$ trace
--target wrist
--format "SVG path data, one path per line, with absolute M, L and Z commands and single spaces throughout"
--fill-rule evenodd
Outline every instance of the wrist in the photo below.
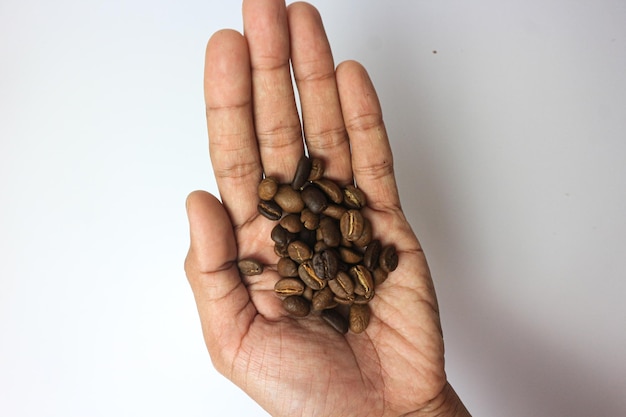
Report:
M 446 383 L 444 387 L 440 393 L 423 407 L 420 410 L 406 414 L 402 417 L 471 417 L 471 415 L 466 408 L 450 384 Z

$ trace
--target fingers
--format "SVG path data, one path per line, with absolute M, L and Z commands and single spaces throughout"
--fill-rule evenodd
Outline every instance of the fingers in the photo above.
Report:
M 351 180 L 350 151 L 343 120 L 335 78 L 335 69 L 330 46 L 318 11 L 312 6 L 306 3 L 294 3 L 287 8 L 291 43 L 291 58 L 303 115 L 303 124 L 307 147 L 310 155 L 320 157 L 326 161 L 327 175 L 332 178 L 345 183 Z
M 250 59 L 252 72 L 252 88 L 254 100 L 254 121 L 261 159 L 265 173 L 276 177 L 283 182 L 291 180 L 296 164 L 304 149 L 299 118 L 296 106 L 290 71 L 290 45 L 286 9 L 284 0 L 244 0 L 243 5 L 244 34 L 249 46 Z
M 383 121 L 381 108 L 373 85 L 366 71 L 358 62 L 348 61 L 339 65 L 336 71 L 338 89 L 343 113 L 343 117 L 350 141 L 352 153 L 352 169 L 356 183 L 368 195 L 368 206 L 376 210 L 395 210 L 400 208 L 400 203 L 394 175 L 392 153 Z
M 185 270 L 195 298 L 207 346 L 212 357 L 218 367 L 222 361 L 229 363 L 229 356 L 234 353 L 256 312 L 250 301 L 248 293 L 240 278 L 236 264 L 237 250 L 231 222 L 226 212 L 218 200 L 209 193 L 197 191 L 189 195 L 187 201 L 187 212 L 190 228 L 190 248 L 185 261 Z
M 252 110 L 252 98 L 250 65 L 247 44 L 242 35 L 232 30 L 223 30 L 214 34 L 208 42 L 205 61 L 205 77 L 204 88 L 207 113 L 207 124 L 209 139 L 209 149 L 214 172 L 222 200 L 235 225 L 241 225 L 256 212 L 256 185 L 261 178 L 262 170 L 254 129 Z

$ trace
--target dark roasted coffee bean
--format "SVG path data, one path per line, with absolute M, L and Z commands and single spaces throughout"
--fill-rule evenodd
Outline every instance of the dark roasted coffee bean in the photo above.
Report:
M 329 200 L 336 204 L 341 204 L 344 198 L 343 193 L 339 185 L 333 181 L 327 178 L 322 178 L 313 182 L 314 184 L 322 190 Z
M 341 219 L 341 217 L 347 210 L 346 208 L 336 204 L 329 204 L 328 207 L 321 213 L 323 214 L 334 219 L 339 220 Z
M 359 251 L 344 247 L 339 247 L 338 250 L 341 260 L 346 263 L 351 264 L 356 264 L 362 261 L 363 255 Z
M 314 230 L 318 228 L 320 220 L 319 214 L 316 214 L 307 208 L 305 208 L 300 215 L 300 220 L 304 227 L 309 230 Z
M 303 226 L 300 220 L 300 214 L 289 214 L 285 216 L 280 220 L 280 225 L 289 232 L 294 234 L 298 233 L 302 230 Z
M 333 279 L 337 275 L 339 258 L 336 252 L 330 249 L 314 254 L 311 262 L 316 273 L 320 278 L 327 280 Z
M 334 279 L 329 280 L 327 285 L 336 296 L 342 299 L 349 300 L 354 299 L 354 284 L 352 280 L 348 274 L 344 272 L 339 272 Z
M 314 290 L 319 290 L 325 287 L 327 283 L 327 281 L 317 276 L 312 266 L 310 261 L 306 261 L 299 265 L 298 271 L 300 279 L 308 286 Z
M 363 258 L 363 262 L 364 266 L 371 270 L 375 270 L 378 265 L 378 261 L 382 248 L 381 242 L 376 239 L 370 242 L 367 246 L 365 250 Z
M 298 264 L 289 257 L 283 257 L 278 260 L 277 266 L 277 270 L 278 274 L 282 277 L 298 277 Z
M 360 211 L 352 209 L 346 212 L 342 217 L 340 221 L 340 227 L 341 233 L 344 238 L 349 241 L 354 241 L 358 239 L 363 232 L 364 226 L 364 219 Z
M 304 283 L 300 279 L 294 278 L 283 278 L 275 283 L 274 290 L 277 294 L 281 296 L 302 295 L 304 291 L 305 287 Z
M 297 295 L 286 297 L 283 301 L 283 306 L 285 310 L 293 316 L 298 317 L 304 317 L 308 315 L 310 311 L 310 302 L 304 298 Z
M 278 220 L 282 217 L 282 209 L 277 203 L 272 200 L 261 200 L 257 207 L 260 214 L 269 219 L 273 221 Z
M 312 158 L 311 159 L 311 168 L 310 173 L 308 179 L 310 181 L 315 181 L 323 177 L 323 176 L 325 169 L 325 165 L 323 161 L 323 160 L 314 157 Z
M 298 239 L 305 243 L 310 247 L 312 248 L 314 247 L 317 240 L 316 237 L 316 231 L 304 228 L 299 234 L 299 235 Z
M 373 278 L 369 270 L 362 265 L 355 265 L 349 269 L 349 274 L 355 283 L 355 293 L 365 296 L 367 298 L 373 297 L 374 291 L 374 283 Z M 361 286 L 363 289 L 363 293 L 357 292 L 357 286 Z
M 381 252 L 379 259 L 379 264 L 381 268 L 388 272 L 392 272 L 397 268 L 398 264 L 398 255 L 394 246 L 390 245 L 384 247 Z
M 333 218 L 325 217 L 320 220 L 319 226 L 317 230 L 317 240 L 322 241 L 329 247 L 337 247 L 340 245 L 342 236 L 338 224 Z
M 286 184 L 280 185 L 276 194 L 274 197 L 274 201 L 281 207 L 284 212 L 289 213 L 300 213 L 304 207 L 304 203 L 302 199 L 299 191 L 293 190 L 290 186 Z
M 334 295 L 332 291 L 327 287 L 325 287 L 320 290 L 314 292 L 311 302 L 312 310 L 320 311 L 329 308 L 333 308 L 338 304 L 333 300 Z
M 360 248 L 365 248 L 371 241 L 373 237 L 372 226 L 370 220 L 364 217 L 363 230 L 359 238 L 353 241 L 354 245 Z
M 296 238 L 296 235 L 288 231 L 279 224 L 276 224 L 272 230 L 270 236 L 272 240 L 275 244 L 283 246 L 288 244 Z
M 311 169 L 312 163 L 310 159 L 306 155 L 302 155 L 297 165 L 295 173 L 292 181 L 291 186 L 295 191 L 303 187 L 308 180 Z
M 305 243 L 299 240 L 297 240 L 292 242 L 287 246 L 287 250 L 290 258 L 296 262 L 301 263 L 307 260 L 310 260 L 313 254 L 311 248 Z
M 263 265 L 260 261 L 253 259 L 243 259 L 238 261 L 237 266 L 241 274 L 248 276 L 258 275 L 263 272 Z
M 274 247 L 274 251 L 277 256 L 281 258 L 289 258 L 288 247 L 287 245 L 283 245 L 275 244 Z
M 322 311 L 321 316 L 326 323 L 327 323 L 338 332 L 342 334 L 347 333 L 349 329 L 349 325 L 348 321 L 340 312 L 335 309 L 328 309 Z
M 385 282 L 388 277 L 389 273 L 382 268 L 378 266 L 372 273 L 373 277 L 375 286 L 376 287 Z
M 325 195 L 321 190 L 314 186 L 308 186 L 302 190 L 301 195 L 302 200 L 308 209 L 312 212 L 316 214 L 320 213 L 327 207 L 328 203 L 327 197 Z
M 370 321 L 370 316 L 371 314 L 369 305 L 365 304 L 354 304 L 350 307 L 349 316 L 349 325 L 350 331 L 356 333 L 360 333 L 364 331 L 368 326 Z
M 258 195 L 260 199 L 268 201 L 273 199 L 278 189 L 279 184 L 275 177 L 267 177 L 262 179 L 258 186 Z
M 363 208 L 366 204 L 366 200 L 365 195 L 362 190 L 351 184 L 345 187 L 343 191 L 344 197 L 344 202 L 348 207 L 358 209 Z

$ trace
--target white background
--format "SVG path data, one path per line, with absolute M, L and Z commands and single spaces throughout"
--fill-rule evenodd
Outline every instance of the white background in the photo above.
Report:
M 620 0 L 408 1 L 317 0 L 337 61 L 354 58 L 366 64 L 378 90 L 394 152 L 403 206 L 427 252 L 438 293 L 446 341 L 448 376 L 474 416 L 616 417 L 626 415 L 626 272 L 626 2 Z M 243 393 L 213 369 L 203 343 L 193 299 L 182 268 L 188 242 L 184 201 L 188 192 L 199 188 L 216 191 L 207 153 L 202 84 L 204 46 L 213 31 L 225 27 L 241 29 L 239 1 L 74 0 L 2 0 L 0 8 L 0 414 L 4 416 L 267 416 Z

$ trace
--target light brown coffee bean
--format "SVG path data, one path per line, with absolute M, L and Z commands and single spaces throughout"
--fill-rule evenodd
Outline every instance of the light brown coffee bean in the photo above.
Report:
M 295 190 L 301 189 L 307 181 L 311 172 L 312 162 L 306 155 L 302 155 L 298 163 L 291 185 L 291 187 Z
M 358 239 L 363 232 L 364 226 L 364 219 L 360 211 L 352 209 L 346 212 L 342 217 L 340 221 L 340 227 L 341 233 L 344 238 L 349 241 L 354 241 Z
M 373 297 L 374 293 L 374 283 L 373 278 L 369 270 L 362 265 L 355 265 L 349 269 L 349 274 L 355 283 L 355 293 L 365 296 L 367 298 Z M 357 287 L 359 286 L 363 288 L 363 293 L 357 292 Z
M 351 332 L 358 333 L 362 333 L 368 326 L 370 322 L 370 318 L 371 314 L 370 308 L 368 304 L 354 304 L 350 307 L 349 316 L 349 328 Z
M 274 197 L 274 201 L 281 207 L 284 212 L 291 213 L 299 213 L 303 210 L 305 206 L 299 191 L 292 189 L 288 184 L 283 184 L 278 187 L 276 195 Z
M 388 272 L 392 272 L 397 268 L 398 264 L 398 255 L 394 246 L 392 245 L 388 245 L 383 248 L 379 257 L 379 264 L 381 268 Z
M 302 297 L 309 301 L 313 301 L 312 300 L 314 293 L 313 289 L 308 286 L 305 286 L 304 293 L 303 291 Z
M 281 257 L 277 264 L 277 271 L 280 276 L 285 277 L 298 277 L 298 264 L 289 257 Z
M 325 287 L 320 290 L 314 292 L 312 297 L 311 304 L 312 309 L 316 311 L 320 311 L 329 308 L 334 308 L 337 304 L 333 299 L 334 296 L 332 291 L 327 287 Z
M 284 229 L 291 233 L 297 234 L 302 230 L 303 226 L 300 220 L 300 214 L 288 214 L 281 219 L 279 223 Z
M 321 316 L 325 322 L 329 324 L 331 327 L 341 334 L 347 333 L 349 329 L 349 325 L 348 321 L 340 312 L 335 309 L 327 309 L 322 311 Z
M 340 220 L 343 215 L 347 210 L 346 208 L 336 204 L 329 204 L 326 209 L 321 213 L 325 215 L 332 218 L 338 220 Z
M 341 246 L 338 249 L 341 260 L 349 264 L 356 264 L 362 261 L 363 255 L 359 252 L 355 250 Z
M 258 195 L 260 199 L 268 201 L 273 199 L 278 189 L 279 184 L 276 178 L 272 177 L 267 177 L 262 179 L 258 186 Z
M 327 281 L 317 276 L 312 266 L 310 261 L 305 261 L 299 265 L 298 271 L 300 279 L 309 287 L 315 290 L 320 290 L 327 285 Z
M 366 200 L 364 192 L 355 186 L 349 183 L 343 190 L 344 198 L 344 202 L 348 207 L 358 209 L 363 208 L 366 204 Z
M 303 297 L 296 295 L 286 297 L 283 301 L 283 306 L 286 311 L 290 314 L 295 317 L 304 317 L 308 315 L 310 311 L 310 302 Z
M 237 266 L 241 274 L 248 276 L 258 275 L 263 272 L 263 264 L 259 261 L 255 259 L 247 258 L 249 259 L 243 259 L 238 261 Z
M 314 230 L 318 228 L 320 222 L 320 218 L 319 214 L 314 213 L 306 207 L 300 214 L 300 220 L 304 227 L 309 230 Z
M 328 281 L 328 288 L 338 297 L 342 299 L 349 300 L 354 300 L 354 284 L 352 280 L 348 274 L 341 271 L 337 273 L 335 278 Z
M 338 184 L 331 180 L 327 178 L 322 178 L 313 182 L 317 187 L 319 187 L 328 198 L 331 201 L 336 204 L 341 204 L 343 201 L 343 192 Z
M 274 291 L 280 296 L 302 295 L 304 293 L 305 285 L 300 279 L 294 278 L 283 278 L 276 282 L 274 287 Z
M 311 259 L 313 254 L 311 248 L 307 244 L 299 240 L 297 240 L 292 242 L 287 246 L 287 250 L 290 258 L 296 262 L 301 263 L 307 260 Z

